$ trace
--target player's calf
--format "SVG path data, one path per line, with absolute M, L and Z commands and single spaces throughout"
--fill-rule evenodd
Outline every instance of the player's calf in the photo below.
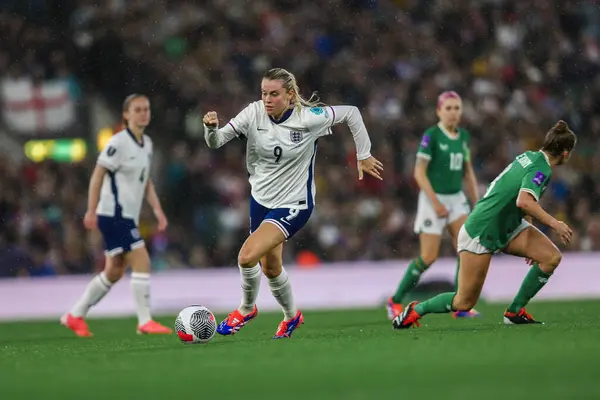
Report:
M 559 249 L 541 232 L 535 228 L 529 228 L 509 244 L 510 253 L 520 255 L 528 258 L 529 262 L 532 266 L 523 280 L 518 292 L 512 302 L 508 307 L 504 317 L 504 322 L 514 324 L 533 323 L 537 322 L 524 309 L 530 301 L 546 284 L 555 270 L 562 261 L 562 255 Z
M 427 245 L 427 241 L 431 239 L 434 235 L 426 235 L 422 234 L 421 238 L 424 250 L 420 256 L 412 260 L 399 283 L 395 293 L 391 296 L 386 305 L 386 309 L 390 320 L 399 315 L 402 311 L 402 302 L 406 295 L 418 284 L 420 277 L 436 259 L 438 254 L 437 247 Z
M 536 321 L 524 310 L 529 301 L 545 286 L 552 274 L 544 271 L 539 264 L 534 263 L 525 277 L 518 292 L 512 302 L 508 307 L 504 317 L 504 322 L 513 324 L 536 323 Z M 554 261 L 559 263 L 560 259 L 555 259 Z M 552 271 L 555 269 L 557 264 L 556 263 Z
M 113 284 L 119 281 L 125 274 L 126 268 L 122 261 L 118 263 L 113 262 L 106 266 L 104 270 L 104 273 L 108 281 Z
M 264 275 L 269 279 L 273 279 L 277 277 L 282 273 L 283 269 L 282 263 L 279 259 L 274 263 L 265 256 L 261 261 L 261 269 Z
M 148 252 L 144 246 L 138 246 L 125 254 L 125 261 L 132 267 L 132 271 L 130 282 L 138 319 L 137 334 L 170 334 L 172 330 L 152 319 L 150 303 L 150 276 L 151 263 Z
M 90 332 L 84 319 L 91 308 L 99 302 L 110 290 L 112 286 L 118 279 L 121 275 L 111 275 L 111 270 L 110 265 L 121 262 L 112 258 L 108 258 L 106 267 L 104 271 L 94 277 L 88 284 L 84 292 L 69 312 L 61 318 L 61 323 L 73 331 L 79 336 L 91 336 Z
M 420 257 L 422 263 L 420 267 L 421 272 L 425 272 L 429 267 L 435 263 L 438 257 L 438 252 L 428 251 L 430 252 L 423 252 L 423 253 Z
M 476 304 L 478 300 L 478 296 L 471 294 L 463 294 L 457 293 L 452 302 L 452 307 L 454 311 L 463 312 L 467 312 L 473 309 Z

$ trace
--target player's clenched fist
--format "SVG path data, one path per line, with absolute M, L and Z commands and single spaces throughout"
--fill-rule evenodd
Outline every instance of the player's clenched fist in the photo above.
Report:
M 216 112 L 212 111 L 209 111 L 203 118 L 203 122 L 206 126 L 211 127 L 217 127 L 218 125 L 218 117 Z

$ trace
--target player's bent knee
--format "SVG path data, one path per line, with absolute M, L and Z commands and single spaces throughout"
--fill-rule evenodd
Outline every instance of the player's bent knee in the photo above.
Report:
M 541 263 L 540 264 L 540 269 L 546 273 L 553 273 L 554 270 L 558 267 L 562 260 L 562 254 L 558 251 L 554 251 L 549 257 L 547 262 Z
M 555 267 L 556 268 L 561 263 L 562 259 L 562 255 L 560 252 L 556 252 L 556 253 L 552 255 L 551 260 L 549 264 Z
M 245 268 L 250 268 L 255 266 L 258 262 L 260 256 L 255 254 L 255 252 L 250 248 L 242 247 L 238 255 L 238 263 L 240 267 Z

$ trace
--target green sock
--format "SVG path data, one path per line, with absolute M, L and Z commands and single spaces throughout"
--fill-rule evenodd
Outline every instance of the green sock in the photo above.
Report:
M 455 276 L 455 291 L 458 292 L 458 282 L 460 266 L 460 257 L 457 257 L 457 262 Z
M 402 279 L 399 284 L 397 290 L 392 298 L 392 302 L 400 304 L 404 298 L 407 293 L 415 287 L 419 280 L 421 275 L 428 267 L 424 262 L 421 257 L 417 257 L 416 259 L 412 260 L 407 269 Z
M 547 283 L 548 279 L 551 275 L 542 271 L 536 262 L 531 268 L 524 279 L 518 292 L 513 301 L 508 308 L 509 312 L 517 313 L 521 308 L 525 307 L 528 303 L 539 291 Z
M 448 313 L 453 311 L 452 306 L 452 302 L 457 292 L 449 292 L 440 294 L 423 302 L 417 304 L 414 309 L 421 316 L 431 313 Z

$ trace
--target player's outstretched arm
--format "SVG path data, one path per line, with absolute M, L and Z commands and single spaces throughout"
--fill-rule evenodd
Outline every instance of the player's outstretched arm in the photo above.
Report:
M 219 148 L 231 140 L 238 135 L 231 123 L 220 129 L 218 128 L 219 122 L 217 112 L 211 111 L 205 115 L 203 119 L 205 134 L 205 140 L 209 148 Z
M 538 220 L 552 229 L 557 233 L 562 243 L 566 245 L 571 241 L 572 231 L 564 222 L 557 220 L 545 211 L 539 204 L 535 198 L 529 191 L 521 190 L 519 193 L 516 204 L 525 214 L 529 215 Z
M 353 106 L 332 106 L 331 108 L 334 114 L 334 118 L 333 125 L 342 123 L 346 123 L 352 134 L 356 146 L 357 156 L 357 165 L 360 181 L 363 177 L 363 171 L 382 181 L 381 173 L 383 170 L 383 164 L 371 155 L 371 142 L 361 114 L 357 107 Z

